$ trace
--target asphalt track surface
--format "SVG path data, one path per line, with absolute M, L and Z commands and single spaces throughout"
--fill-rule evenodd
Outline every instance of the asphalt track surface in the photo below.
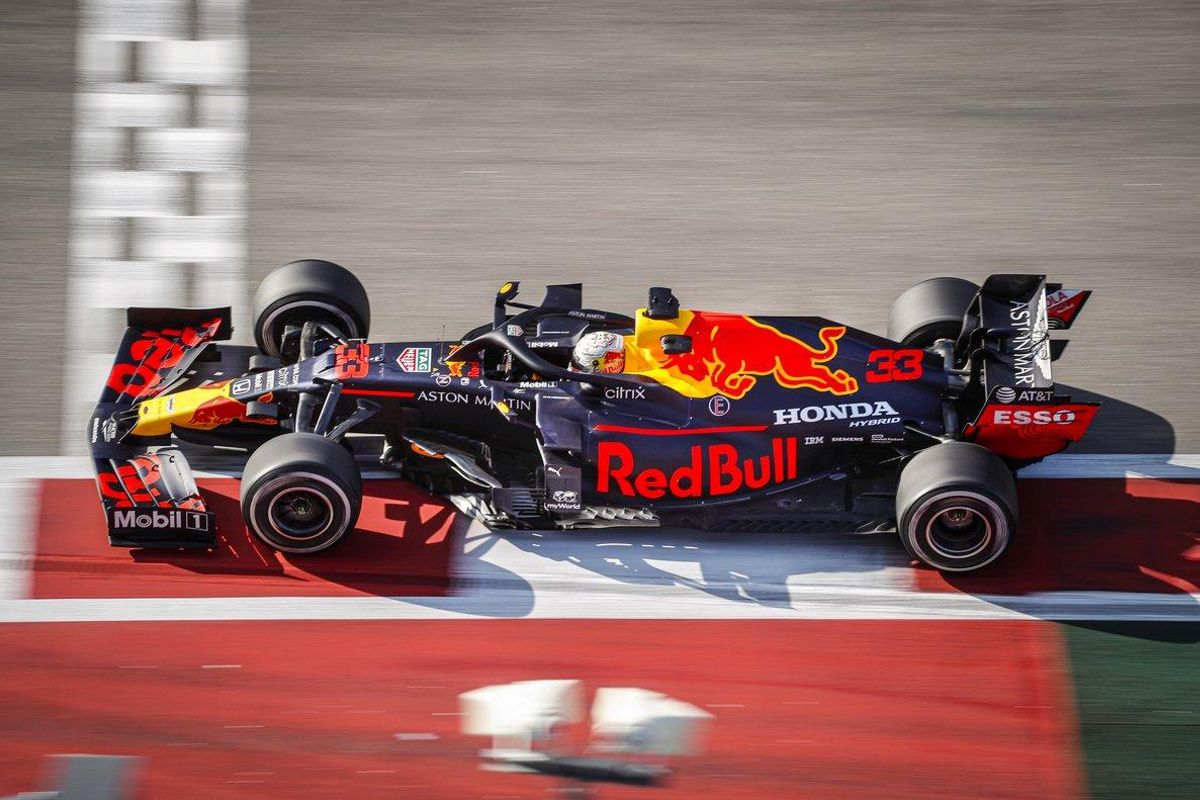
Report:
M 1098 290 L 1056 372 L 1060 382 L 1110 398 L 1081 452 L 1190 452 L 1200 447 L 1194 302 L 1200 254 L 1199 7 L 1168 2 L 803 4 L 739 2 L 347 3 L 266 1 L 249 6 L 248 282 L 294 257 L 321 256 L 352 266 L 371 289 L 378 337 L 453 336 L 485 317 L 497 283 L 521 277 L 533 295 L 544 282 L 582 280 L 593 306 L 633 309 L 649 284 L 671 284 L 687 306 L 724 310 L 821 315 L 881 331 L 891 299 L 913 281 L 938 273 L 980 278 L 994 271 L 1044 271 L 1067 284 Z M 9 343 L 0 436 L 10 454 L 58 452 L 66 280 L 75 16 L 70 5 L 13 0 L 0 11 L 0 174 L 0 266 L 4 289 L 0 334 Z
M 1189 657 L 1200 638 L 1200 568 L 1195 533 L 1198 481 L 1127 476 L 1123 463 L 1107 477 L 1042 477 L 1022 480 L 1023 536 L 1001 564 L 979 575 L 943 576 L 908 564 L 892 536 L 729 536 L 669 530 L 493 533 L 466 523 L 442 502 L 395 480 L 369 480 L 359 529 L 336 551 L 304 559 L 259 548 L 238 523 L 235 479 L 205 475 L 200 482 L 221 529 L 221 546 L 211 554 L 108 549 L 98 515 L 80 513 L 95 496 L 83 459 L 10 460 L 2 466 L 0 586 L 0 739 L 0 792 L 32 788 L 40 755 L 51 751 L 127 753 L 148 757 L 141 780 L 149 797 L 415 797 L 543 797 L 546 785 L 532 778 L 473 771 L 477 743 L 458 732 L 457 694 L 485 683 L 553 676 L 580 678 L 587 687 L 636 684 L 696 703 L 716 716 L 701 759 L 688 760 L 662 796 L 685 798 L 1108 798 L 1153 785 L 1156 797 L 1190 797 L 1188 726 L 1198 712 Z M 1095 635 L 1088 672 L 1072 672 L 1071 631 L 1125 624 L 1119 635 Z M 1146 620 L 1174 620 L 1174 638 L 1156 644 Z M 1071 677 L 1092 679 L 1078 706 L 1090 724 L 1080 729 Z M 1142 464 L 1141 469 L 1172 476 L 1196 467 Z M 1152 681 L 1129 656 L 1155 655 Z M 1090 736 L 1086 777 L 1079 736 Z

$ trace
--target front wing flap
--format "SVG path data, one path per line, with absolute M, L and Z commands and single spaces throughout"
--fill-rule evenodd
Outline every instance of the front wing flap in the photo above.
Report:
M 130 455 L 128 459 L 94 459 L 98 486 L 108 529 L 109 543 L 115 547 L 212 548 L 216 543 L 215 515 L 207 510 L 185 458 L 177 448 L 161 448 L 151 452 Z

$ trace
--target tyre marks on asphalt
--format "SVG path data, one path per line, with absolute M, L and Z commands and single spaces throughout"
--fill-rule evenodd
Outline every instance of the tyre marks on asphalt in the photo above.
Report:
M 69 453 L 85 452 L 82 432 L 124 327 L 123 309 L 129 306 L 235 306 L 235 328 L 244 314 L 246 69 L 243 0 L 83 0 L 78 37 L 71 236 L 66 342 L 67 361 L 62 448 Z

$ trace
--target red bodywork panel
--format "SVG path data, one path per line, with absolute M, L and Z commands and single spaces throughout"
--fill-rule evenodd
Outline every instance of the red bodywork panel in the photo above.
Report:
M 1019 460 L 1036 459 L 1057 453 L 1083 437 L 1099 408 L 1099 404 L 1078 402 L 1041 405 L 989 403 L 963 433 L 965 438 L 983 446 L 1002 457 Z
M 168 383 L 164 378 L 188 353 L 217 338 L 223 321 L 219 315 L 200 325 L 158 330 L 140 329 L 129 332 L 106 383 L 107 389 L 117 394 L 113 398 L 117 403 L 126 398 L 128 403 L 156 396 Z

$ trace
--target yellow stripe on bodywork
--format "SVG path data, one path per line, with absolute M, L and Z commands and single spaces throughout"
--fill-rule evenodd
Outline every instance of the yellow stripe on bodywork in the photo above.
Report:
M 623 337 L 625 341 L 625 372 L 642 375 L 668 387 L 687 397 L 704 398 L 713 395 L 716 390 L 709 384 L 683 377 L 660 366 L 667 356 L 662 351 L 661 338 L 667 335 L 684 335 L 694 316 L 694 312 L 682 308 L 675 319 L 654 319 L 647 316 L 644 309 L 637 309 L 634 334 Z
M 172 426 L 205 430 L 210 430 L 240 417 L 245 411 L 245 405 L 232 398 L 232 384 L 228 380 L 217 384 L 190 389 L 149 399 L 138 404 L 138 420 L 131 433 L 138 436 L 158 436 L 170 434 Z

